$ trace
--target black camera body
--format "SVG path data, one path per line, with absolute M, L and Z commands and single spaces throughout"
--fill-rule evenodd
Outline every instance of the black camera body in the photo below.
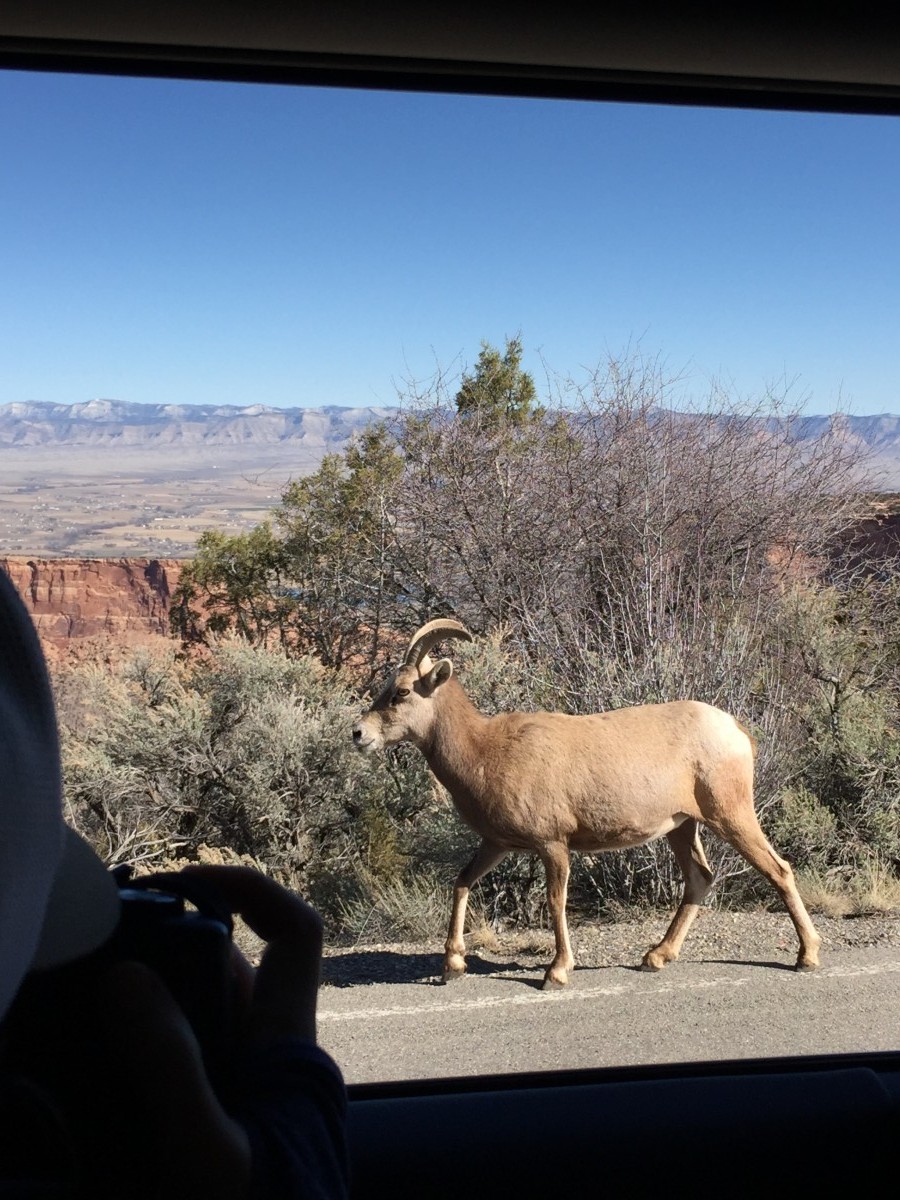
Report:
M 209 1070 L 217 1069 L 230 1041 L 233 1016 L 231 959 L 232 917 L 207 890 L 187 883 L 187 877 L 169 874 L 144 877 L 120 887 L 122 907 L 120 921 L 102 953 L 106 962 L 136 960 L 157 972 L 189 1019 Z M 195 907 L 187 908 L 186 900 Z
M 137 961 L 157 973 L 187 1017 L 200 1046 L 208 1074 L 214 1082 L 222 1075 L 233 1039 L 234 1003 L 231 952 L 233 925 L 231 913 L 205 881 L 189 874 L 165 873 L 131 879 L 127 867 L 113 871 L 120 889 L 121 917 L 109 940 L 92 953 L 62 966 L 32 971 L 26 977 L 1 1027 L 5 1059 L 32 1065 L 36 1057 L 52 1058 L 55 1033 L 90 1020 L 91 993 L 99 974 L 120 961 Z

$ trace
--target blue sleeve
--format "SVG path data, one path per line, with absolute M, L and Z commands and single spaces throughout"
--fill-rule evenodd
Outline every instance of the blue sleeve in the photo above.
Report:
M 344 1200 L 349 1194 L 349 1169 L 346 1138 L 346 1090 L 339 1068 L 323 1050 L 306 1039 L 286 1037 L 249 1049 L 236 1078 L 241 1081 L 228 1108 L 247 1133 L 252 1151 L 253 1200 Z

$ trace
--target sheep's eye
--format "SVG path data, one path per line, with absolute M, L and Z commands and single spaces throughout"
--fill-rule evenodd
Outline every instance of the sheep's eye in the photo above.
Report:
M 396 704 L 400 700 L 406 697 L 410 694 L 410 689 L 401 687 L 397 689 L 392 699 L 392 704 Z

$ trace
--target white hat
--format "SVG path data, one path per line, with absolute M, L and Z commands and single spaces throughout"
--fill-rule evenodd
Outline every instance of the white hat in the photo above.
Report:
M 90 846 L 63 822 L 60 754 L 54 703 L 40 642 L 24 605 L 6 573 L 0 569 L 0 1017 L 6 1012 L 25 974 L 33 967 L 56 966 L 97 948 L 108 938 L 120 917 L 117 883 Z

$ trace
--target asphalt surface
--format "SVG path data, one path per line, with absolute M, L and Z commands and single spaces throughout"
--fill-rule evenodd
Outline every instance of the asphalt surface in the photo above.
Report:
M 348 1083 L 637 1064 L 900 1049 L 900 946 L 883 945 L 844 949 L 830 956 L 816 973 L 796 973 L 787 961 L 731 959 L 676 962 L 656 975 L 620 965 L 578 968 L 565 991 L 541 991 L 542 970 L 533 962 L 491 962 L 489 955 L 470 957 L 470 975 L 446 986 L 432 974 L 438 962 L 433 955 L 410 956 L 392 964 L 391 981 L 323 986 L 319 1002 L 319 1039 L 340 1065 Z

